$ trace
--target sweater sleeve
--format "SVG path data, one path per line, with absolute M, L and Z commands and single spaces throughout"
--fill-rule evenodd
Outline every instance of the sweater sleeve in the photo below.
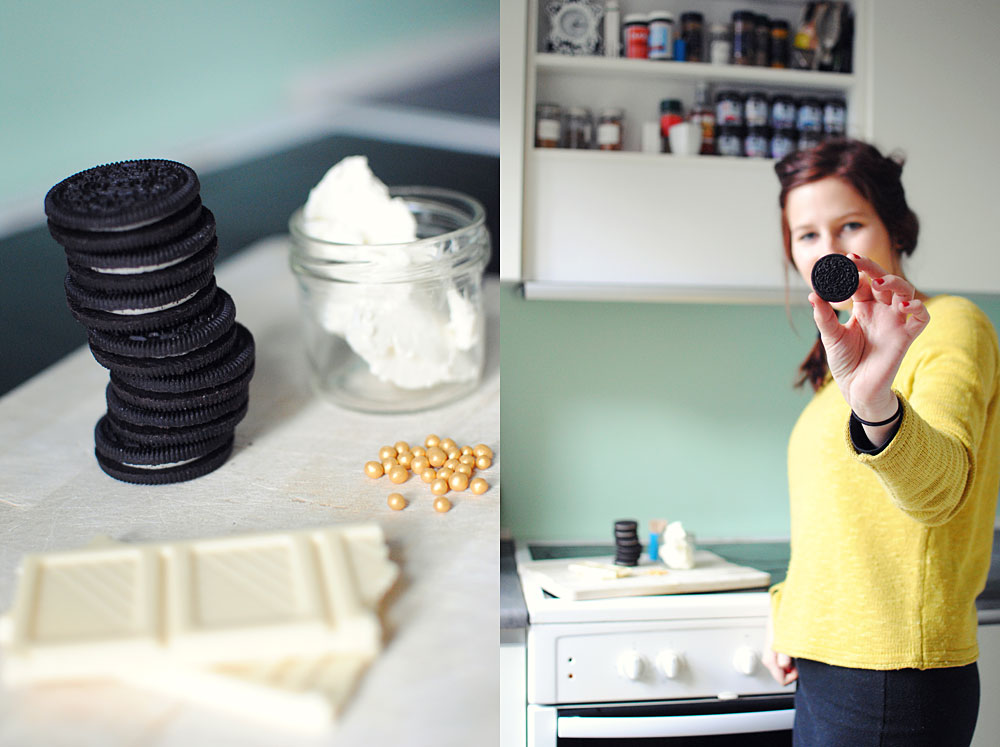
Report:
M 896 390 L 905 410 L 898 431 L 885 449 L 877 454 L 858 453 L 851 445 L 849 426 L 844 429 L 848 444 L 857 460 L 874 470 L 893 503 L 913 519 L 930 526 L 944 524 L 960 510 L 976 475 L 976 456 L 984 432 L 998 366 L 996 335 L 988 319 L 970 303 L 954 314 L 947 314 L 936 327 L 929 326 L 913 345 L 896 381 L 897 386 L 909 390 L 909 397 Z

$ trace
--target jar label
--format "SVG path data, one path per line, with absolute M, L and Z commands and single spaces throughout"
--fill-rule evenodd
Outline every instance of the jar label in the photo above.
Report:
M 621 129 L 619 125 L 614 123 L 601 123 L 597 129 L 597 140 L 599 145 L 616 145 L 620 143 L 621 137 Z
M 650 23 L 648 39 L 648 59 L 672 59 L 673 53 L 673 45 L 671 37 L 671 24 L 664 22 Z
M 767 125 L 768 115 L 768 105 L 766 100 L 758 98 L 747 99 L 745 107 L 746 124 L 749 126 L 763 126 Z
M 814 132 L 822 130 L 822 113 L 819 107 L 807 104 L 804 104 L 798 108 L 797 122 L 797 126 L 799 130 Z
M 742 140 L 739 136 L 724 135 L 717 138 L 717 145 L 720 155 L 729 156 L 738 156 L 742 155 Z
M 772 106 L 772 123 L 775 128 L 782 129 L 793 129 L 796 125 L 796 106 L 792 103 L 779 101 L 775 101 Z
M 766 138 L 758 135 L 749 135 L 745 141 L 745 152 L 748 157 L 767 157 L 768 143 Z
M 537 139 L 543 141 L 559 141 L 561 133 L 561 124 L 559 120 L 547 119 L 542 119 L 537 121 Z
M 743 111 L 741 103 L 736 100 L 724 99 L 717 102 L 717 122 L 720 124 L 728 124 L 743 125 Z

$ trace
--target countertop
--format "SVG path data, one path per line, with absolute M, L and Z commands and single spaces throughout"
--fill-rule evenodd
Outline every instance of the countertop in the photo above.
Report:
M 175 540 L 271 530 L 290 530 L 361 521 L 379 522 L 403 575 L 382 605 L 387 647 L 368 671 L 338 724 L 322 738 L 307 739 L 242 723 L 209 710 L 119 686 L 59 687 L 0 693 L 0 744 L 11 745 L 242 745 L 444 745 L 489 744 L 499 732 L 496 604 L 499 574 L 499 357 L 498 282 L 486 282 L 488 324 L 486 373 L 482 385 L 465 399 L 435 410 L 400 416 L 376 416 L 352 412 L 316 399 L 309 390 L 298 324 L 296 290 L 287 263 L 285 238 L 261 241 L 217 265 L 218 284 L 235 298 L 238 319 L 256 335 L 256 366 L 247 418 L 237 427 L 235 453 L 223 467 L 201 479 L 176 485 L 144 487 L 117 482 L 99 470 L 93 454 L 93 426 L 105 408 L 104 393 L 109 373 L 82 347 L 0 398 L 0 611 L 10 606 L 16 583 L 16 569 L 24 553 L 81 547 L 100 534 L 125 542 Z M 492 486 L 485 495 L 456 494 L 452 511 L 436 514 L 427 485 L 414 481 L 393 488 L 412 499 L 408 508 L 396 513 L 386 507 L 387 482 L 366 479 L 361 467 L 385 443 L 421 441 L 431 431 L 464 442 L 490 444 L 497 456 L 492 467 L 482 473 Z
M 771 574 L 773 584 L 783 579 L 786 573 L 789 554 L 788 542 L 763 542 L 741 541 L 726 543 L 699 543 L 699 548 L 722 552 L 730 561 L 764 570 Z M 500 543 L 500 627 L 504 630 L 514 630 L 526 627 L 530 621 L 517 574 L 515 559 L 515 543 L 513 539 L 502 539 Z M 995 529 L 991 565 L 985 589 L 976 600 L 976 604 L 981 624 L 1000 624 L 1000 529 Z M 596 543 L 592 545 L 574 545 L 574 552 L 589 556 L 613 554 L 613 545 Z M 559 545 L 552 547 L 553 557 L 560 556 Z

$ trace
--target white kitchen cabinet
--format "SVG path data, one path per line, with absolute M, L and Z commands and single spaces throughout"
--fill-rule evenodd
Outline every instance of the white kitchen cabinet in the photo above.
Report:
M 504 170 L 501 185 L 501 274 L 504 280 L 524 281 L 525 296 L 544 298 L 784 302 L 786 277 L 780 240 L 777 181 L 772 160 L 708 156 L 689 157 L 638 153 L 640 123 L 657 119 L 660 99 L 677 97 L 692 105 L 695 85 L 704 80 L 716 91 L 726 88 L 806 95 L 843 95 L 848 105 L 848 133 L 890 150 L 898 146 L 911 154 L 903 179 L 923 227 L 921 245 L 910 264 L 912 277 L 923 289 L 989 293 L 1000 291 L 1000 247 L 980 226 L 987 207 L 1000 195 L 993 182 L 1000 155 L 989 136 L 1000 111 L 993 91 L 999 63 L 986 63 L 987 34 L 1000 23 L 1000 3 L 915 4 L 900 0 L 855 0 L 854 68 L 851 74 L 546 54 L 542 50 L 541 0 L 506 0 L 501 6 L 503 32 L 501 56 L 501 133 Z M 625 152 L 534 148 L 534 104 L 541 101 L 590 107 L 620 106 L 626 109 Z M 734 10 L 749 7 L 795 24 L 803 4 L 800 0 L 713 0 L 621 0 L 622 12 L 701 9 L 707 22 L 728 20 Z M 788 278 L 795 289 L 803 286 L 793 272 Z
M 980 654 L 978 663 L 981 691 L 979 715 L 972 747 L 996 747 L 1000 742 L 1000 624 L 980 624 L 978 635 Z

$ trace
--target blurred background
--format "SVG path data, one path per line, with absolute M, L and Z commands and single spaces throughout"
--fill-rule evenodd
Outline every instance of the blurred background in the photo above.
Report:
M 280 4 L 255 0 L 177 0 L 159 5 L 116 0 L 28 2 L 0 0 L 0 269 L 0 395 L 87 341 L 66 307 L 62 279 L 66 270 L 64 253 L 44 229 L 43 198 L 48 189 L 63 178 L 94 165 L 133 158 L 168 158 L 187 163 L 200 174 L 203 201 L 217 217 L 221 261 L 259 238 L 285 231 L 288 217 L 328 169 L 346 155 L 367 154 L 373 173 L 389 185 L 427 184 L 465 191 L 485 203 L 496 255 L 499 215 L 499 3 L 495 0 L 367 0 L 292 0 Z

